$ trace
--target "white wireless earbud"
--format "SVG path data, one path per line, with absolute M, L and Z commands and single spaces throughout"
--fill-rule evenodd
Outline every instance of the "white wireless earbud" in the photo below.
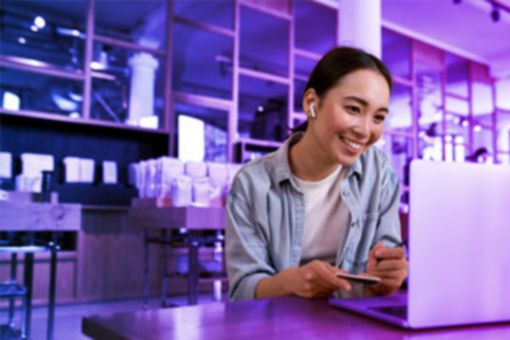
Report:
M 310 114 L 311 118 L 316 118 L 317 114 L 316 116 L 315 107 L 314 108 L 315 104 L 312 102 L 310 105 Z

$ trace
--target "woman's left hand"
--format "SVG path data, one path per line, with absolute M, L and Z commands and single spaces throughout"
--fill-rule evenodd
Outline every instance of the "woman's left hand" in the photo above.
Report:
M 407 275 L 408 264 L 405 256 L 405 252 L 402 247 L 386 248 L 382 242 L 379 242 L 370 250 L 366 274 L 379 277 L 381 278 L 381 282 L 373 286 L 369 286 L 369 290 L 378 295 L 386 295 L 398 290 Z

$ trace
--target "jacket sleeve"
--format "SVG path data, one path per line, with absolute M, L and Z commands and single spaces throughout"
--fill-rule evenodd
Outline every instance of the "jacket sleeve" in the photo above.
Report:
M 238 173 L 227 198 L 226 253 L 226 264 L 229 281 L 229 300 L 241 300 L 254 299 L 256 286 L 261 279 L 274 275 L 276 271 L 270 263 L 268 240 L 263 234 L 263 227 L 256 217 L 256 211 L 262 207 L 255 207 L 257 203 L 254 191 L 245 174 Z

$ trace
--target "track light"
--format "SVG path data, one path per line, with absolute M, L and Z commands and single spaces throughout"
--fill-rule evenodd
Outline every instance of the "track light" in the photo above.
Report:
M 500 19 L 500 14 L 499 9 L 495 6 L 494 6 L 490 14 L 491 18 L 494 22 L 498 22 Z

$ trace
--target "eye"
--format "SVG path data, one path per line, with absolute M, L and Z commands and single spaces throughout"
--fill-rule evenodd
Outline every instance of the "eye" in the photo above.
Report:
M 357 106 L 351 105 L 349 105 L 344 108 L 350 113 L 356 114 L 361 112 L 361 109 Z
M 374 121 L 377 123 L 383 123 L 385 121 L 386 117 L 385 115 L 377 115 L 374 117 Z

